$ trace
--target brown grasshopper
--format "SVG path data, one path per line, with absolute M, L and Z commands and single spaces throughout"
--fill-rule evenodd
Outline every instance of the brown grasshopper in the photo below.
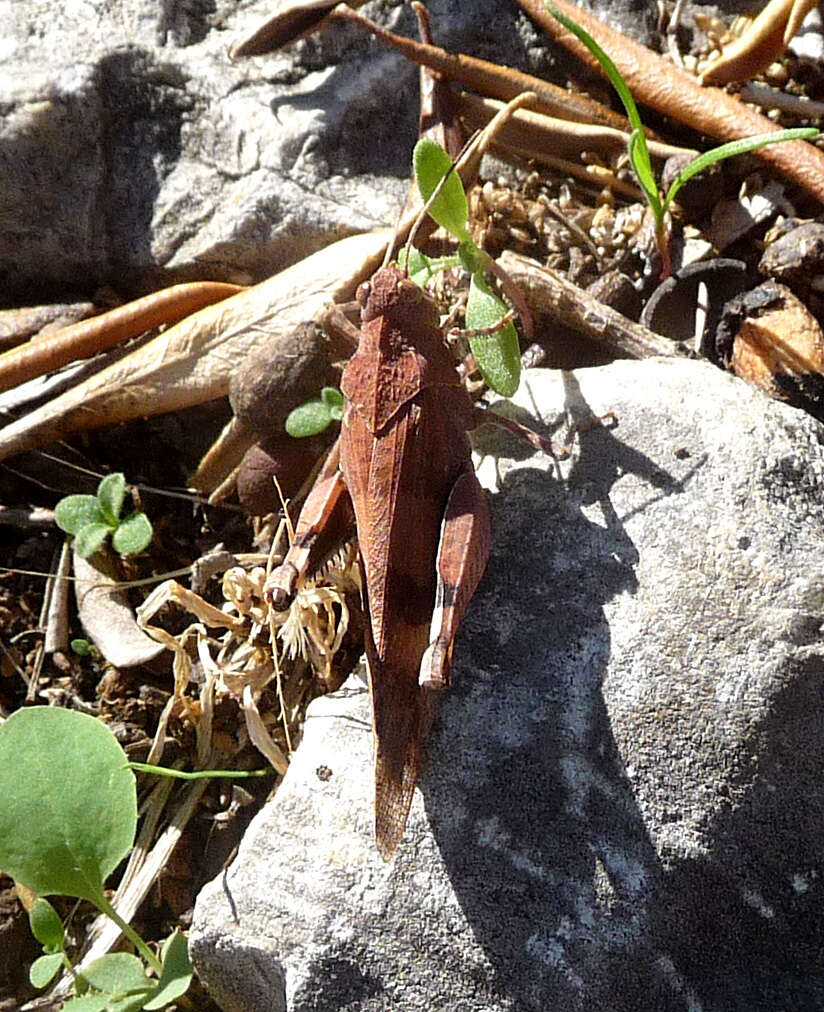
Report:
M 365 645 L 375 733 L 375 829 L 378 851 L 389 861 L 402 837 L 422 761 L 423 742 L 433 718 L 437 696 L 449 685 L 453 642 L 462 617 L 486 566 L 491 543 L 488 504 L 474 472 L 467 431 L 478 424 L 476 412 L 443 339 L 433 301 L 397 267 L 385 265 L 358 291 L 362 323 L 358 349 L 344 370 L 341 387 L 345 400 L 339 446 L 339 468 L 315 485 L 299 515 L 294 543 L 269 582 L 268 596 L 277 610 L 287 607 L 300 575 L 315 568 L 329 546 L 329 537 L 341 534 L 354 519 L 366 583 L 367 613 Z

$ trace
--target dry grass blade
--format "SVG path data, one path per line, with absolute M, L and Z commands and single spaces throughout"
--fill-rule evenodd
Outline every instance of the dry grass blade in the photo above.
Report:
M 118 667 L 131 667 L 150 662 L 162 653 L 163 648 L 140 629 L 126 596 L 112 572 L 106 570 L 105 563 L 95 556 L 95 566 L 89 561 L 80 557 L 75 551 L 73 555 L 73 568 L 76 579 L 75 586 L 79 616 L 84 629 L 108 662 Z
M 644 104 L 700 132 L 723 141 L 730 141 L 779 129 L 774 123 L 720 89 L 702 87 L 693 77 L 634 40 L 605 25 L 588 12 L 565 0 L 555 0 L 558 9 L 585 29 L 611 57 L 637 102 Z M 824 153 L 806 141 L 793 141 L 760 148 L 753 155 L 794 181 L 819 201 L 824 201 Z M 521 7 L 551 35 L 589 66 L 600 73 L 600 65 L 584 45 L 549 14 L 542 0 L 518 0 Z
M 231 374 L 240 366 L 256 343 L 267 340 L 274 347 L 279 335 L 292 331 L 298 323 L 312 316 L 330 301 L 351 299 L 358 284 L 375 270 L 386 246 L 387 233 L 376 232 L 349 237 L 324 249 L 262 283 L 196 313 L 66 393 L 0 430 L 0 459 L 61 439 L 71 434 L 144 416 L 177 410 L 227 395 Z

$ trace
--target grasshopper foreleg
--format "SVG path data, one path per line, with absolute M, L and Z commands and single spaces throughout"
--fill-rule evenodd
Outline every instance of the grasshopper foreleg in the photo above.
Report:
M 265 593 L 275 611 L 283 611 L 289 606 L 295 595 L 299 578 L 318 570 L 326 558 L 344 541 L 353 535 L 355 527 L 354 514 L 350 497 L 340 472 L 336 471 L 330 476 L 318 482 L 307 496 L 296 525 L 294 540 L 281 564 L 272 573 L 267 582 Z

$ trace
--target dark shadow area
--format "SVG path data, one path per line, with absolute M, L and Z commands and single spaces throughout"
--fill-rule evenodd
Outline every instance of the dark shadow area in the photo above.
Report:
M 701 456 L 679 479 L 618 438 L 621 431 L 590 424 L 594 419 L 573 377 L 566 377 L 566 414 L 543 431 L 557 441 L 570 418 L 578 431 L 579 451 L 565 481 L 528 467 L 506 473 L 492 502 L 493 544 L 491 560 L 457 643 L 454 685 L 432 734 L 432 761 L 422 783 L 427 813 L 457 897 L 490 966 L 500 1006 L 529 1012 L 550 1009 L 626 1012 L 700 1009 L 704 1012 L 813 1012 L 824 1007 L 824 895 L 824 803 L 820 786 L 824 755 L 819 613 L 793 632 L 798 644 L 811 646 L 807 669 L 795 672 L 751 741 L 749 755 L 730 757 L 740 769 L 741 794 L 730 777 L 730 806 L 702 831 L 707 861 L 658 857 L 615 740 L 602 691 L 612 643 L 603 607 L 615 596 L 635 593 L 637 552 L 609 498 L 615 479 L 632 472 L 650 488 L 634 511 L 657 499 L 678 495 L 705 459 Z M 506 456 L 518 458 L 517 445 L 508 434 Z M 805 755 L 796 754 L 799 740 L 814 743 Z M 508 410 L 508 414 L 535 428 L 535 420 Z
M 170 43 L 179 47 L 185 47 L 203 41 L 213 26 L 217 9 L 216 0 L 162 0 L 157 31 L 157 40 L 159 45 Z
M 361 968 L 366 963 L 365 956 L 363 960 L 352 960 L 336 958 L 327 958 L 319 961 L 309 972 L 309 978 L 321 982 L 316 992 L 307 991 L 302 997 L 301 1008 L 309 1012 L 327 1012 L 331 1008 L 367 1007 L 365 1003 L 380 996 L 384 990 L 381 981 Z
M 824 796 L 821 785 L 824 766 L 824 710 L 822 706 L 824 671 L 819 654 L 797 663 L 750 743 L 747 754 L 738 759 L 748 784 L 744 797 L 734 798 L 736 783 L 732 780 L 730 805 L 705 827 L 711 857 L 705 862 L 680 862 L 669 871 L 651 909 L 652 928 L 666 947 L 681 954 L 683 970 L 693 979 L 702 981 L 702 994 L 714 1007 L 767 1012 L 774 1009 L 814 1012 L 824 1007 Z M 737 868 L 735 883 L 722 869 Z M 799 741 L 809 742 L 808 749 L 798 750 Z
M 419 105 L 417 95 L 418 79 L 417 70 L 399 57 L 388 54 L 385 61 L 386 73 L 369 88 L 364 88 L 357 79 L 363 65 L 371 77 L 375 71 L 374 61 L 362 55 L 356 59 L 349 59 L 330 70 L 317 90 L 273 98 L 270 105 L 276 119 L 283 121 L 292 109 L 311 111 L 326 110 L 322 129 L 313 138 L 301 139 L 301 148 L 294 151 L 294 157 L 310 158 L 318 165 L 318 175 L 341 175 L 347 177 L 365 174 L 384 175 L 409 178 L 411 165 L 411 153 L 417 138 Z
M 100 94 L 103 107 L 103 189 L 99 196 L 100 210 L 106 222 L 112 278 L 128 275 L 131 264 L 152 264 L 154 260 L 151 249 L 152 220 L 157 197 L 163 177 L 179 159 L 184 118 L 193 104 L 185 89 L 186 82 L 174 68 L 155 63 L 149 53 L 137 48 L 127 48 L 105 57 L 100 64 Z
M 684 1008 L 649 952 L 643 920 L 644 899 L 658 888 L 662 872 L 613 738 L 602 693 L 602 682 L 610 651 L 610 633 L 602 607 L 613 595 L 635 592 L 637 552 L 608 501 L 614 476 L 633 469 L 656 487 L 677 494 L 678 482 L 602 426 L 591 426 L 580 433 L 581 453 L 565 484 L 531 467 L 508 472 L 492 504 L 493 551 L 487 572 L 465 623 L 468 635 L 458 644 L 454 687 L 432 737 L 434 760 L 422 784 L 427 812 L 461 906 L 494 971 L 500 996 L 522 1010 L 591 1008 L 639 1010 Z M 579 425 L 587 419 L 572 379 L 567 402 Z M 465 818 L 455 827 L 455 778 L 460 785 Z M 604 524 L 589 520 L 581 506 L 599 503 Z M 553 574 L 553 586 L 546 586 L 547 566 Z

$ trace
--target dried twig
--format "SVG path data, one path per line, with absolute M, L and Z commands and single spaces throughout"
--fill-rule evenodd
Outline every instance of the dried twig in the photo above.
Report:
M 581 123 L 549 116 L 524 108 L 514 112 L 509 122 L 501 130 L 497 141 L 498 145 L 532 153 L 535 158 L 547 154 L 554 157 L 577 156 L 583 151 L 626 152 L 629 136 L 628 132 L 597 124 Z M 502 108 L 499 101 L 462 92 L 456 98 L 458 111 L 473 128 L 484 125 Z M 653 158 L 664 160 L 674 155 L 697 157 L 698 151 L 649 139 L 648 148 Z
M 223 300 L 243 290 L 241 286 L 212 282 L 197 282 L 172 286 L 90 319 L 81 321 L 47 336 L 0 354 L 0 392 L 76 360 L 88 357 L 163 324 L 172 324 L 207 306 Z
M 70 434 L 143 416 L 178 410 L 226 395 L 231 377 L 256 343 L 266 339 L 275 347 L 279 335 L 288 332 L 331 300 L 351 298 L 358 284 L 376 269 L 387 243 L 386 231 L 350 237 L 326 248 L 260 284 L 194 314 L 76 387 L 0 430 L 0 459 L 63 438 Z
M 688 356 L 688 352 L 682 345 L 656 334 L 595 299 L 585 291 L 561 275 L 522 255 L 506 250 L 497 261 L 521 288 L 536 315 L 547 315 L 563 325 L 607 346 L 619 355 L 639 359 L 657 356 L 680 357 Z
M 619 129 L 627 129 L 627 120 L 599 102 L 571 92 L 528 74 L 487 61 L 461 54 L 451 53 L 439 47 L 425 44 L 390 32 L 341 3 L 329 16 L 329 21 L 351 22 L 358 25 L 398 51 L 412 62 L 429 67 L 447 77 L 488 96 L 507 102 L 524 92 L 531 91 L 535 96 L 529 107 L 560 118 L 600 124 Z

